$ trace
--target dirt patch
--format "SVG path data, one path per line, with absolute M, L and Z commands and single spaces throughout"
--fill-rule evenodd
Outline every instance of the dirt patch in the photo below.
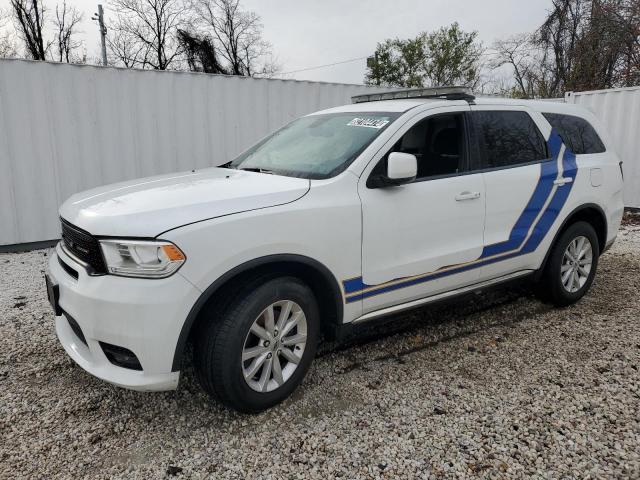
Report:
M 640 212 L 638 212 L 626 211 L 623 216 L 622 221 L 622 225 L 625 226 L 640 226 Z

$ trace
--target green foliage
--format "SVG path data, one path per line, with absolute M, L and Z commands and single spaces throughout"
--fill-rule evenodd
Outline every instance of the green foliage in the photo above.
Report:
M 429 86 L 454 85 L 474 86 L 479 79 L 482 45 L 476 41 L 477 32 L 466 33 L 455 23 L 431 33 L 423 33 L 412 39 L 388 39 L 377 45 L 375 56 L 368 68 L 365 80 L 367 84 L 409 88 Z
M 370 66 L 367 76 L 368 82 L 372 84 L 380 84 L 410 88 L 422 86 L 424 74 L 424 65 L 425 37 L 421 35 L 414 39 L 405 40 L 395 39 L 388 39 L 377 45 L 375 61 Z
M 478 32 L 474 31 L 469 33 L 462 31 L 456 22 L 448 27 L 444 27 L 437 31 L 427 35 L 426 45 L 428 54 L 428 61 L 426 65 L 426 75 L 432 86 L 445 85 L 461 85 L 474 86 L 478 79 L 480 67 L 480 60 L 482 53 L 481 43 L 476 42 Z

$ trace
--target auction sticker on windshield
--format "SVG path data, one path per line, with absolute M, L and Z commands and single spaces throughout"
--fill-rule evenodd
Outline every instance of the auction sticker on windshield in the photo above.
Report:
M 378 119 L 374 118 L 355 118 L 346 125 L 351 126 L 355 126 L 372 128 L 379 129 L 383 128 L 387 124 L 389 123 L 389 120 Z

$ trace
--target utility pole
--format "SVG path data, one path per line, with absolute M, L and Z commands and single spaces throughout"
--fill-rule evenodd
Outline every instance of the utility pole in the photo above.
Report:
M 380 80 L 378 64 L 378 54 L 379 53 L 375 52 L 374 56 L 370 57 L 367 58 L 367 67 L 373 71 L 371 72 L 375 72 L 376 84 L 376 85 L 380 86 Z
M 97 20 L 99 24 L 101 39 L 101 44 L 102 60 L 103 66 L 107 66 L 106 41 L 107 29 L 104 22 L 104 16 L 102 4 L 98 4 L 98 13 L 95 13 L 91 20 Z

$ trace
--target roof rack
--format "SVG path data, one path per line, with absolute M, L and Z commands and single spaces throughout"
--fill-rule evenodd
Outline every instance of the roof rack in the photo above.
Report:
M 402 90 L 392 90 L 392 91 L 352 96 L 352 103 L 372 102 L 377 101 L 401 99 L 434 98 L 449 100 L 464 100 L 471 102 L 476 99 L 469 87 L 451 86 L 449 87 L 417 88 Z

